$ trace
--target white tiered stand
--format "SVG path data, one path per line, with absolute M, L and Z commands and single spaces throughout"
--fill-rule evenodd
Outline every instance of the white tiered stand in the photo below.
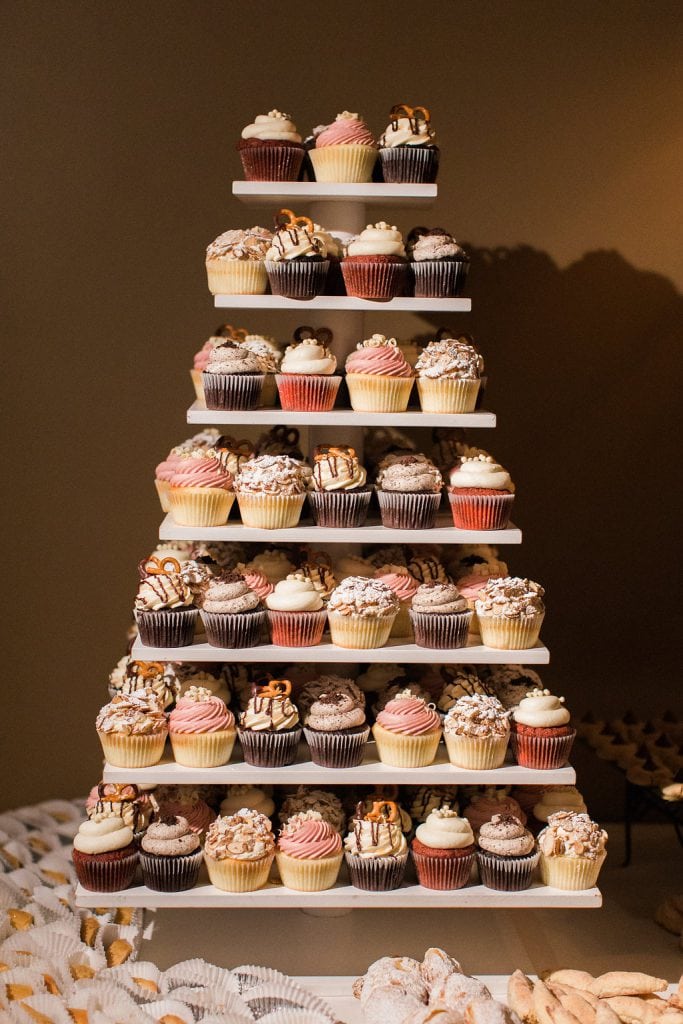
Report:
M 385 893 L 364 892 L 341 881 L 332 889 L 317 893 L 298 893 L 275 883 L 251 893 L 227 893 L 213 888 L 202 874 L 198 886 L 184 893 L 159 893 L 140 886 L 106 896 L 106 905 L 144 907 L 298 908 L 311 909 L 479 907 L 483 908 L 600 907 L 601 895 L 597 887 L 583 892 L 566 892 L 538 884 L 520 893 L 500 892 L 478 885 L 448 892 L 431 891 L 413 883 Z M 507 785 L 574 784 L 576 774 L 570 765 L 555 771 L 534 771 L 509 762 L 495 771 L 470 771 L 452 766 L 441 749 L 434 764 L 415 770 L 396 769 L 378 761 L 374 744 L 369 742 L 363 763 L 354 769 L 337 770 L 319 767 L 308 760 L 307 748 L 302 744 L 296 763 L 281 769 L 261 769 L 234 759 L 227 765 L 212 769 L 192 769 L 177 765 L 169 754 L 153 767 L 133 770 L 104 765 L 104 781 L 149 784 L 255 784 L 259 783 L 332 785 L 447 784 L 496 784 Z M 313 648 L 284 648 L 271 645 L 225 651 L 200 642 L 181 649 L 147 648 L 137 638 L 131 652 L 137 659 L 188 662 L 313 662 L 326 664 L 399 662 L 403 663 L 496 664 L 547 664 L 550 652 L 541 644 L 527 651 L 497 651 L 472 642 L 462 649 L 436 652 L 394 640 L 380 650 L 345 650 L 326 642 Z M 437 185 L 333 184 L 311 182 L 267 183 L 234 181 L 232 195 L 249 204 L 302 209 L 328 228 L 358 232 L 366 225 L 365 205 L 420 206 L 436 198 Z M 442 516 L 433 530 L 404 531 L 387 529 L 374 522 L 361 529 L 325 529 L 303 522 L 296 528 L 278 531 L 253 530 L 236 523 L 209 529 L 178 526 L 167 516 L 159 529 L 159 539 L 332 544 L 461 543 L 521 544 L 521 531 L 512 525 L 505 531 L 458 531 Z M 341 296 L 322 296 L 303 302 L 272 296 L 217 295 L 214 306 L 223 309 L 269 309 L 325 312 L 325 324 L 334 331 L 334 347 L 339 363 L 364 334 L 364 311 L 466 312 L 472 309 L 470 299 L 430 299 L 399 298 L 380 303 Z M 311 427 L 336 429 L 336 438 L 362 450 L 361 415 L 348 409 L 319 413 L 286 412 L 272 408 L 243 412 L 209 411 L 196 401 L 187 412 L 188 423 L 209 425 L 295 425 L 307 436 Z M 398 414 L 362 414 L 362 426 L 429 427 L 495 427 L 496 416 L 485 410 L 463 415 L 438 415 L 409 411 Z M 83 907 L 98 907 L 105 897 L 78 887 L 77 904 Z M 338 427 L 348 428 L 340 439 Z M 325 437 L 318 428 L 316 440 Z M 333 979 L 343 986 L 345 979 Z

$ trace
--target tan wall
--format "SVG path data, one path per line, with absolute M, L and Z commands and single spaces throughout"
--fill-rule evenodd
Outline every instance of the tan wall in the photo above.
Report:
M 7 779 L 0 805 L 83 792 L 98 776 L 98 751 L 92 723 L 105 694 L 107 672 L 121 653 L 139 558 L 151 548 L 159 517 L 151 477 L 153 466 L 186 431 L 189 358 L 215 322 L 203 276 L 202 247 L 221 230 L 256 218 L 229 198 L 238 166 L 234 145 L 240 126 L 275 105 L 291 111 L 304 129 L 346 108 L 361 110 L 378 131 L 397 100 L 430 105 L 443 152 L 441 198 L 429 218 L 479 247 L 532 246 L 480 260 L 472 284 L 475 308 L 471 321 L 489 364 L 492 406 L 500 415 L 493 448 L 514 472 L 527 545 L 510 557 L 512 567 L 546 582 L 550 609 L 546 634 L 555 654 L 547 680 L 565 691 L 578 711 L 592 704 L 615 714 L 627 703 L 647 711 L 675 703 L 677 659 L 665 649 L 678 599 L 673 415 L 679 392 L 676 361 L 681 302 L 669 281 L 683 281 L 674 179 L 677 115 L 674 48 L 675 3 L 332 3 L 319 3 L 10 4 L 1 13 L 7 45 L 1 90 L 8 137 L 5 265 L 8 270 L 4 410 L 10 426 L 3 559 L 11 632 L 5 654 L 2 757 Z M 250 318 L 254 329 L 281 329 L 281 320 Z M 592 783 L 614 792 L 605 771 Z M 415 213 L 398 220 L 409 229 Z M 564 274 L 556 268 L 580 260 Z

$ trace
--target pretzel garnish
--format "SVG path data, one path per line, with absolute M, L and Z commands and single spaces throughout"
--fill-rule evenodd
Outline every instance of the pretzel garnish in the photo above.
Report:
M 397 805 L 395 801 L 385 800 L 375 800 L 372 805 L 372 809 L 364 815 L 365 820 L 378 822 L 383 821 L 390 823 L 398 823 L 400 819 L 400 813 Z
M 99 782 L 97 789 L 99 798 L 117 802 L 124 800 L 136 800 L 139 796 L 139 790 L 136 784 L 131 784 Z
M 162 575 L 179 574 L 181 568 L 178 560 L 169 556 L 162 559 L 152 556 L 139 562 L 139 569 L 142 580 L 147 576 L 156 575 Z
M 417 121 L 419 119 L 423 120 L 426 124 L 430 123 L 431 118 L 429 109 L 423 106 L 412 107 L 405 104 L 397 104 L 392 107 L 389 115 L 391 121 L 397 120 L 402 117 Z
M 320 461 L 328 457 L 347 458 L 351 458 L 355 457 L 356 453 L 354 448 L 350 446 L 326 445 L 322 444 L 315 447 L 313 455 L 315 461 Z
M 259 697 L 267 697 L 289 696 L 292 691 L 292 685 L 290 681 L 286 679 L 271 679 L 266 684 L 258 686 L 256 692 Z
M 232 340 L 243 341 L 248 335 L 250 333 L 248 329 L 244 328 L 236 328 L 230 324 L 226 323 L 218 326 L 214 332 L 214 336 L 228 338 Z
M 164 663 L 158 662 L 132 661 L 128 667 L 134 674 L 143 679 L 147 679 L 154 678 L 159 675 L 163 675 L 165 670 Z
M 275 223 L 279 229 L 296 229 L 302 226 L 308 233 L 312 234 L 314 230 L 314 223 L 308 216 L 298 216 L 292 211 L 282 207 L 275 216 Z M 283 222 L 282 217 L 288 218 Z
M 254 448 L 251 442 L 247 439 L 243 439 L 237 440 L 229 435 L 223 435 L 210 447 L 214 450 L 219 451 L 224 451 L 237 456 L 251 457 L 254 453 Z

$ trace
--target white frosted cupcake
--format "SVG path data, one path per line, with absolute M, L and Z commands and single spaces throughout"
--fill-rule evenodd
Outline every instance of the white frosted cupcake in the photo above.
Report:
M 320 590 L 303 573 L 293 573 L 277 583 L 272 591 L 265 599 L 273 644 L 286 647 L 308 647 L 318 645 L 321 641 L 327 616 Z
M 324 342 L 308 333 L 308 328 L 302 328 L 298 333 L 297 343 L 288 346 L 284 354 L 276 380 L 282 409 L 292 411 L 328 411 L 332 409 L 341 383 L 341 376 L 335 374 L 337 359 Z

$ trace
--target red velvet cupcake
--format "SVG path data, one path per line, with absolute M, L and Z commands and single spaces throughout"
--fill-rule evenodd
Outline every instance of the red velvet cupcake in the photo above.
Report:
M 514 486 L 508 472 L 490 456 L 481 454 L 476 456 L 463 458 L 450 473 L 449 499 L 455 527 L 460 529 L 479 530 L 502 530 L 507 528 L 514 500 Z
M 138 863 L 138 853 L 134 843 L 133 830 L 119 817 L 113 816 L 95 820 L 88 819 L 81 824 L 74 840 L 72 857 L 78 880 L 83 887 L 91 891 L 107 893 L 127 889 L 133 883 Z
M 556 698 L 547 690 L 536 689 L 530 692 L 514 710 L 511 726 L 511 745 L 518 764 L 533 769 L 546 770 L 559 768 L 566 765 L 577 731 L 569 724 L 570 716 L 564 705 L 564 698 Z
M 430 812 L 425 822 L 417 827 L 416 833 L 411 845 L 411 850 L 419 883 L 426 888 L 438 890 L 449 890 L 461 888 L 468 884 L 476 850 L 474 835 L 468 821 L 445 805 Z
M 296 181 L 299 175 L 305 154 L 305 150 L 295 125 L 289 116 L 273 109 L 266 115 L 258 115 L 253 123 L 244 128 L 237 146 L 239 151 L 246 179 L 258 181 Z
M 351 296 L 374 300 L 388 300 L 401 293 L 405 285 L 407 269 L 407 262 L 401 233 L 395 228 L 382 221 L 374 225 L 370 225 L 348 245 L 346 257 L 342 260 L 341 267 L 347 294 Z

